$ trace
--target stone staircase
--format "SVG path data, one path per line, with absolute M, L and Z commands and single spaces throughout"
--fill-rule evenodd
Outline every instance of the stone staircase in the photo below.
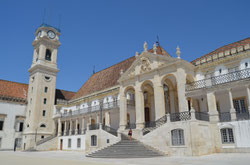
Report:
M 165 154 L 161 153 L 162 152 L 156 150 L 151 147 L 145 145 L 137 140 L 134 139 L 130 140 L 129 139 L 127 136 L 122 134 L 121 137 L 121 141 L 120 141 L 117 143 L 98 151 L 94 152 L 90 154 L 86 155 L 87 157 L 98 158 L 143 158 L 154 157 L 165 156 Z

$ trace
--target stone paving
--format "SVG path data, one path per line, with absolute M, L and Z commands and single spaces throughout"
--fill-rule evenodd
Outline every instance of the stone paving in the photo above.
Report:
M 85 157 L 83 152 L 60 151 L 38 152 L 22 152 L 0 151 L 0 165 L 250 165 L 250 153 L 244 153 L 214 154 L 205 156 L 195 157 L 168 157 L 148 158 L 126 159 L 105 159 L 89 158 Z

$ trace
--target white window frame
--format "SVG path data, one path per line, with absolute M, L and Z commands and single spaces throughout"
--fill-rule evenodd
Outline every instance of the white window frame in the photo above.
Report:
M 234 144 L 235 142 L 233 130 L 232 128 L 221 128 L 220 130 L 221 136 L 221 140 L 222 144 Z
M 184 130 L 182 129 L 175 129 L 171 130 L 171 136 L 172 142 L 172 146 L 181 146 L 185 145 L 185 141 Z

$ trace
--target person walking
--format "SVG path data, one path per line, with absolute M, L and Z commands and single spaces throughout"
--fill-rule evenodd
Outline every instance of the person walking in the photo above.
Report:
M 130 141 L 132 138 L 132 130 L 131 127 L 128 133 L 129 139 Z

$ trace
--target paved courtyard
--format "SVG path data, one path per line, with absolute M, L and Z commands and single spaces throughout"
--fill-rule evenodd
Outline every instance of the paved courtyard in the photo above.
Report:
M 224 154 L 216 154 L 204 156 L 196 157 L 167 157 L 136 159 L 98 159 L 88 158 L 84 156 L 84 153 L 80 152 L 67 152 L 61 151 L 39 152 L 20 152 L 0 151 L 0 164 L 3 165 L 138 165 L 197 165 L 250 165 L 250 153 Z

